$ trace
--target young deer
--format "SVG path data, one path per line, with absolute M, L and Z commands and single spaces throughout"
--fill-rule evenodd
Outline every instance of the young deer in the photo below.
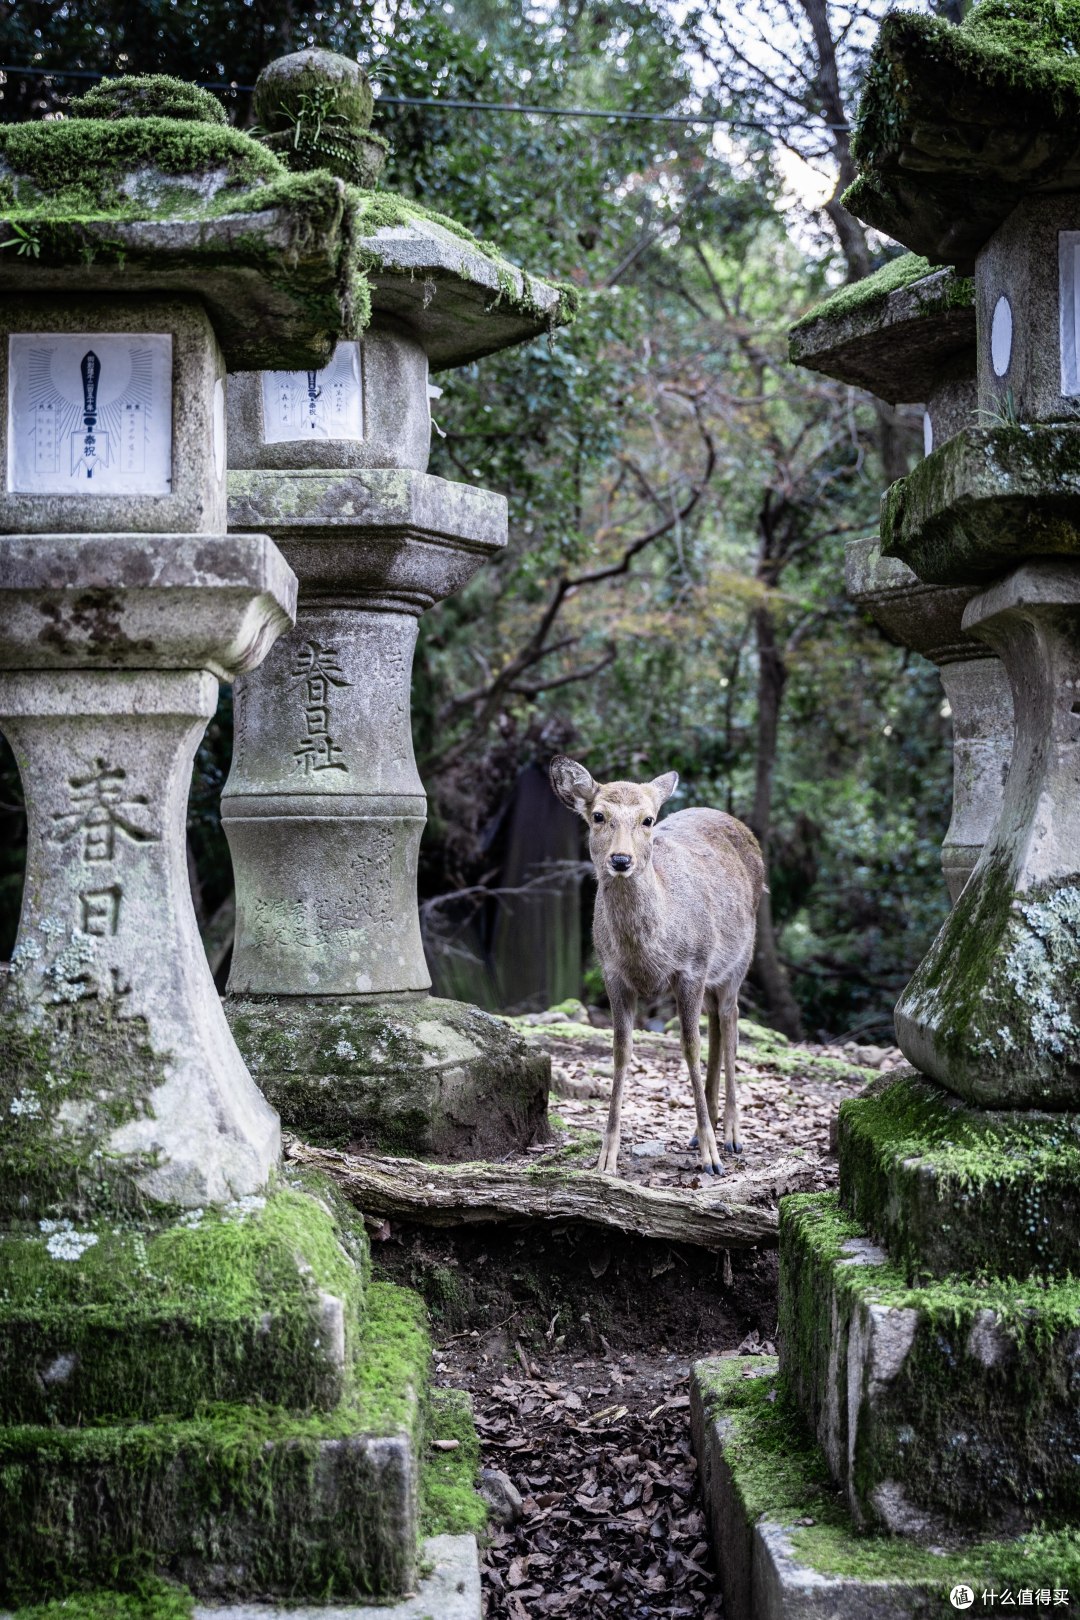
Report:
M 738 992 L 751 961 L 764 868 L 758 843 L 747 826 L 725 813 L 705 808 L 679 811 L 654 828 L 659 807 L 674 793 L 679 777 L 673 771 L 642 785 L 620 781 L 599 785 L 581 764 L 559 755 L 550 762 L 550 778 L 557 796 L 590 824 L 589 848 L 599 881 L 593 935 L 612 1009 L 614 1028 L 614 1075 L 609 1114 L 598 1165 L 601 1172 L 617 1173 L 623 1088 L 630 1059 L 637 997 L 674 993 L 697 1116 L 697 1146 L 705 1172 L 722 1173 L 716 1134 L 721 1054 L 725 1070 L 724 1142 L 729 1151 L 740 1152 L 735 1070 L 738 1035 Z M 700 1017 L 704 1003 L 709 1018 L 707 1072 L 703 1086 L 700 1065 Z

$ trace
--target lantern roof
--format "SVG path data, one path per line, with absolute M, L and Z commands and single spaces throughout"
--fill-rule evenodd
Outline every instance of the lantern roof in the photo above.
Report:
M 870 277 L 842 286 L 800 320 L 790 332 L 790 361 L 865 390 L 892 404 L 925 400 L 947 369 L 973 355 L 976 336 L 974 282 L 945 268 L 932 268 L 922 256 L 907 254 L 890 260 Z
M 1074 0 L 980 0 L 959 26 L 934 16 L 894 13 L 884 19 L 874 47 L 851 146 L 861 173 L 842 199 L 851 212 L 935 263 L 948 263 L 969 274 L 979 249 L 1025 196 L 1080 190 L 1080 11 Z

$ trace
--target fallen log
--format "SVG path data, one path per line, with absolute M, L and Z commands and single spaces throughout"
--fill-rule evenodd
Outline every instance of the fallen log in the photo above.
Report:
M 776 1246 L 779 1196 L 816 1184 L 813 1170 L 795 1157 L 783 1157 L 765 1170 L 732 1172 L 714 1187 L 699 1189 L 652 1188 L 590 1170 L 560 1164 L 437 1164 L 396 1157 L 350 1154 L 317 1147 L 286 1137 L 285 1160 L 326 1172 L 364 1215 L 397 1218 L 437 1227 L 528 1219 L 582 1222 L 651 1238 L 721 1250 Z

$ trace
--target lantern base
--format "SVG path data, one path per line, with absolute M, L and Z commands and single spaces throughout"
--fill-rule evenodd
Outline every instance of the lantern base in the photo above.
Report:
M 263 1000 L 228 998 L 224 1006 L 235 1038 L 258 1086 L 281 1117 L 283 1126 L 315 1145 L 340 1149 L 355 1146 L 456 1161 L 500 1156 L 546 1138 L 550 1058 L 531 1049 L 510 1024 L 467 1004 L 425 996 L 407 998 L 291 997 Z

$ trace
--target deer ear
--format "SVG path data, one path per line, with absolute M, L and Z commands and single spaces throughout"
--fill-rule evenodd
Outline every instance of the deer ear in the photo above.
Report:
M 653 779 L 648 785 L 656 796 L 658 809 L 674 793 L 678 785 L 679 777 L 677 772 L 673 771 Z
M 555 756 L 550 763 L 549 774 L 553 789 L 561 801 L 569 808 L 584 817 L 597 792 L 597 784 L 584 767 L 566 756 Z

